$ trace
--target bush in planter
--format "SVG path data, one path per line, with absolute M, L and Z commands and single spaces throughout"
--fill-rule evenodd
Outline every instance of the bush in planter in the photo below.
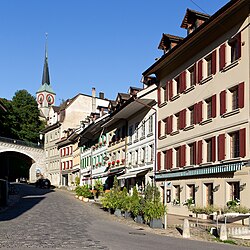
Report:
M 160 221 L 161 226 L 159 227 L 163 227 L 162 226 L 161 220 L 166 210 L 165 206 L 159 201 L 155 202 L 153 201 L 149 201 L 145 203 L 143 212 L 144 218 L 147 223 L 149 223 L 154 219 L 159 219 Z
M 95 196 L 96 194 L 96 198 L 98 198 L 100 194 L 101 195 L 103 192 L 103 184 L 101 180 L 99 179 L 97 180 L 96 181 L 94 187 L 94 188 L 96 191 Z

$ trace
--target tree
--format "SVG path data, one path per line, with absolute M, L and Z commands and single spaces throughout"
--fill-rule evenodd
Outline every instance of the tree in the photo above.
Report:
M 25 90 L 18 90 L 15 94 L 11 102 L 7 102 L 8 111 L 5 117 L 3 124 L 4 131 L 3 136 L 32 142 L 36 143 L 39 139 L 39 131 L 43 129 L 45 124 L 39 119 L 39 110 L 36 101 L 35 97 L 34 97 Z

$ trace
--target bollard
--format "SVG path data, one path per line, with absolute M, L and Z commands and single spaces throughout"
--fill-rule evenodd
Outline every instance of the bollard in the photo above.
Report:
M 226 224 L 222 224 L 220 230 L 220 240 L 224 241 L 227 240 L 227 233 Z
M 188 219 L 184 219 L 183 229 L 183 233 L 182 234 L 183 238 L 190 238 L 190 230 L 189 223 Z

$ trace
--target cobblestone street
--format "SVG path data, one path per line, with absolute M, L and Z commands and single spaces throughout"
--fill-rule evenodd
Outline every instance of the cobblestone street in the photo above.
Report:
M 125 220 L 115 218 L 114 216 L 104 212 L 94 205 L 90 203 L 84 203 L 74 198 L 73 194 L 67 191 L 61 190 L 54 190 L 38 189 L 32 186 L 26 185 L 20 185 L 20 190 L 21 198 L 19 202 L 7 210 L 0 213 L 0 248 L 8 248 L 12 249 L 19 248 L 46 248 L 69 249 L 172 249 L 204 249 L 214 249 L 218 250 L 223 249 L 245 249 L 240 247 L 235 247 L 230 245 L 188 240 L 161 235 L 162 231 L 154 233 L 147 226 L 134 223 L 131 221 L 124 223 Z M 177 236 L 175 230 L 171 229 L 173 236 Z

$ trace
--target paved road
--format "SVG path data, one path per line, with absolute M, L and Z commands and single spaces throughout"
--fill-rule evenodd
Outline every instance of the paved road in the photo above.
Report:
M 19 184 L 20 190 L 22 197 L 19 203 L 0 214 L 0 248 L 7 248 L 11 249 L 22 248 L 33 248 L 42 249 L 46 248 L 67 249 L 82 249 L 141 250 L 151 249 L 178 250 L 201 250 L 212 249 L 216 250 L 247 249 L 242 247 L 235 247 L 230 245 L 195 241 L 168 237 L 149 233 L 138 228 L 122 224 L 113 219 L 104 212 L 100 210 L 93 205 L 83 203 L 76 199 L 69 192 L 60 190 L 43 190 L 24 184 Z

